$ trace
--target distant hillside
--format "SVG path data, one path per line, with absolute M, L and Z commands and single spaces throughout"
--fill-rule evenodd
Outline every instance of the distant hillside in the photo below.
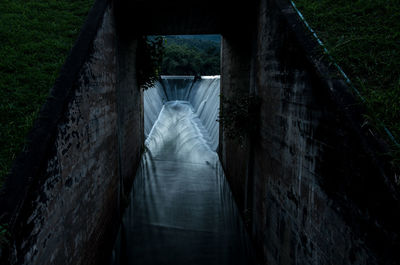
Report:
M 161 73 L 165 75 L 216 75 L 220 73 L 220 35 L 180 35 L 178 36 L 166 36 L 165 49 Z

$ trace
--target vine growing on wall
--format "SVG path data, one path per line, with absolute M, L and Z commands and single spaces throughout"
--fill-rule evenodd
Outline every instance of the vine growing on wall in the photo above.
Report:
M 5 249 L 9 243 L 10 233 L 7 224 L 0 223 L 0 257 L 1 257 L 3 253 L 2 254 L 3 249 Z
M 140 89 L 147 89 L 153 86 L 155 82 L 159 79 L 164 52 L 164 37 L 160 36 L 149 38 L 143 35 L 138 41 L 138 45 L 136 62 L 137 66 L 137 76 L 138 84 Z
M 222 110 L 219 119 L 219 121 L 223 127 L 224 135 L 229 138 L 238 140 L 241 145 L 244 145 L 246 137 L 250 136 L 254 136 L 258 128 L 259 112 L 260 100 L 258 96 L 241 93 L 235 93 L 235 97 L 226 97 L 223 95 L 221 95 L 221 103 Z

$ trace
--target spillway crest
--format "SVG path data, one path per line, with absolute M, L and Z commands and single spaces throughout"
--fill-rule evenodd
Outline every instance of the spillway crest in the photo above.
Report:
M 130 194 L 130 203 L 124 214 L 120 231 L 113 251 L 112 264 L 253 264 L 249 241 L 221 167 L 216 150 L 218 143 L 218 126 L 217 119 L 219 104 L 219 76 L 203 78 L 195 81 L 192 77 L 163 77 L 161 81 L 144 93 L 146 148 Z

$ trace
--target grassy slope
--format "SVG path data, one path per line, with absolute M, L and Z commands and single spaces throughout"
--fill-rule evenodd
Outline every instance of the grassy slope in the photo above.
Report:
M 79 33 L 81 27 L 94 0 L 0 0 L 0 7 L 0 140 L 0 187 L 4 177 L 9 170 L 13 160 L 23 146 L 25 136 L 30 128 L 41 106 L 44 102 L 68 53 Z
M 343 0 L 294 0 L 297 6 L 305 17 L 307 21 L 325 44 L 336 62 L 342 67 L 353 83 L 366 100 L 368 121 L 384 134 L 380 120 L 386 125 L 398 141 L 400 141 L 400 6 L 398 0 L 357 0 L 353 1 Z M 395 157 L 398 165 L 400 157 L 399 148 L 394 147 Z

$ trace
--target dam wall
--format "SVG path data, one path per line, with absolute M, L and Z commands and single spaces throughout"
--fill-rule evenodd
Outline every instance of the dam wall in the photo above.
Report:
M 126 199 L 125 190 L 129 190 L 140 158 L 143 135 L 143 118 L 141 93 L 136 84 L 135 75 L 135 41 L 128 42 L 120 39 L 117 33 L 112 4 L 108 1 L 97 1 L 92 9 L 77 41 L 62 69 L 59 77 L 50 92 L 50 96 L 41 111 L 32 131 L 29 135 L 25 149 L 15 162 L 13 169 L 3 188 L 1 200 L 1 223 L 7 223 L 11 237 L 8 243 L 8 248 L 2 247 L 1 255 L 3 264 L 101 264 L 113 234 L 113 224 L 118 222 L 122 202 Z
M 239 145 L 237 139 L 230 139 L 222 127 L 220 139 L 220 158 L 234 195 L 256 246 L 262 264 L 274 265 L 281 264 L 399 264 L 399 233 L 400 213 L 398 191 L 394 182 L 395 176 L 385 161 L 384 155 L 387 150 L 382 143 L 365 123 L 360 105 L 351 94 L 351 90 L 319 52 L 318 45 L 310 36 L 289 1 L 277 0 L 261 0 L 254 10 L 256 19 L 251 27 L 255 29 L 250 35 L 246 31 L 223 35 L 221 79 L 221 95 L 232 100 L 247 93 L 248 97 L 257 99 L 253 107 L 259 109 L 254 116 L 257 126 Z M 230 114 L 222 110 L 222 116 Z

